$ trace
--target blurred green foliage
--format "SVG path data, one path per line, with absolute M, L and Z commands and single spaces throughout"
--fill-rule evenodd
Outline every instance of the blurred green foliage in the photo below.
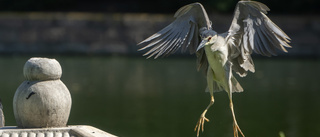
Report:
M 184 5 L 195 2 L 199 2 L 203 4 L 206 8 L 208 12 L 232 12 L 238 0 L 151 0 L 134 0 L 136 1 L 128 0 L 44 0 L 0 0 L 0 11 L 43 11 L 47 12 L 56 11 L 73 11 L 96 12 L 136 12 L 159 13 L 171 13 L 175 12 L 178 8 Z M 271 8 L 273 12 L 284 13 L 297 14 L 314 13 L 312 14 L 320 13 L 318 6 L 320 5 L 320 0 L 257 0 L 267 5 Z

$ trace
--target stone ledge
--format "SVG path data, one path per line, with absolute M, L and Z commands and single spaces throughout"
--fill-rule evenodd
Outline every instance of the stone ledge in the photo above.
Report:
M 116 137 L 116 136 L 96 128 L 91 126 L 85 125 L 75 125 L 71 126 L 64 127 L 48 128 L 18 128 L 13 126 L 9 126 L 1 128 L 0 129 L 0 137 Z
M 157 32 L 169 24 L 174 20 L 173 14 L 157 14 L 129 13 L 115 14 L 76 12 L 17 12 L 0 12 L 0 54 L 52 54 L 140 54 L 137 50 L 139 48 L 136 44 L 153 34 Z M 320 18 L 315 15 L 278 15 L 271 13 L 267 16 L 291 37 L 292 41 L 291 45 L 293 49 L 288 49 L 289 53 L 284 56 L 320 56 L 320 49 L 318 45 L 320 44 L 319 36 L 320 32 Z M 232 14 L 228 14 L 208 13 L 209 17 L 212 21 L 214 30 L 220 33 L 228 30 L 232 19 Z

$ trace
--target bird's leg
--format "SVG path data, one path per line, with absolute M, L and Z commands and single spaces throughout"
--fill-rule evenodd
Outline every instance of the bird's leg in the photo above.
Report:
M 208 66 L 207 75 L 207 82 L 208 88 L 207 88 L 210 94 L 211 98 L 209 105 L 207 107 L 200 116 L 199 121 L 198 121 L 194 130 L 197 131 L 197 137 L 199 136 L 199 134 L 200 130 L 204 131 L 204 125 L 205 121 L 209 122 L 209 118 L 208 120 L 205 116 L 209 108 L 213 105 L 214 101 L 213 93 L 214 89 L 214 81 L 213 76 L 214 78 L 213 71 L 210 67 L 211 66 Z
M 211 97 L 211 99 L 209 105 L 207 107 L 200 116 L 199 121 L 198 121 L 194 130 L 197 131 L 197 137 L 199 137 L 200 128 L 203 133 L 204 130 L 204 125 L 205 121 L 210 122 L 208 121 L 210 120 L 205 117 L 206 113 L 211 106 L 212 106 L 214 102 L 214 98 L 212 94 Z
M 228 87 L 226 89 L 228 90 L 226 90 L 228 94 L 230 102 L 230 108 L 232 113 L 233 119 L 233 125 L 234 137 L 239 137 L 238 134 L 239 131 L 240 133 L 243 137 L 245 137 L 237 123 L 234 111 L 232 98 L 232 94 L 233 86 L 236 86 L 232 84 L 232 64 L 231 62 L 227 62 L 226 65 L 225 70 L 226 68 L 226 76 L 228 83 Z
M 240 133 L 243 137 L 245 137 L 237 123 L 234 111 L 233 106 L 232 98 L 230 98 L 230 106 L 233 118 L 233 123 L 234 137 L 239 137 L 238 135 L 239 131 Z

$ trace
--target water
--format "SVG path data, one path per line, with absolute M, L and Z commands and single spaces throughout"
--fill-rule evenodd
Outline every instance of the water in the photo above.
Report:
M 195 137 L 194 127 L 200 115 L 208 104 L 210 98 L 209 93 L 205 93 L 206 82 L 203 73 L 196 71 L 195 58 L 168 58 L 155 60 L 151 59 L 147 60 L 141 57 L 119 57 L 115 56 L 101 57 L 80 57 L 58 56 L 56 58 L 60 63 L 63 69 L 63 75 L 61 80 L 65 83 L 71 92 L 73 103 L 68 125 L 91 125 L 119 136 L 142 137 L 184 137 L 188 136 Z M 254 59 L 257 73 L 251 74 L 244 78 L 237 78 L 246 92 L 234 94 L 234 106 L 237 119 L 242 130 L 247 137 L 278 137 L 282 131 L 287 137 L 314 137 L 320 135 L 320 122 L 319 118 L 320 112 L 320 89 L 319 76 L 320 64 L 319 60 L 314 60 L 267 58 Z M 7 125 L 15 126 L 15 122 L 12 109 L 12 101 L 14 93 L 23 80 L 22 69 L 24 64 L 30 57 L 0 57 L 0 96 L 3 102 Z M 204 137 L 232 137 L 232 118 L 228 103 L 228 98 L 225 92 L 214 93 L 215 103 L 206 115 L 211 121 L 205 124 L 205 132 L 199 136 Z

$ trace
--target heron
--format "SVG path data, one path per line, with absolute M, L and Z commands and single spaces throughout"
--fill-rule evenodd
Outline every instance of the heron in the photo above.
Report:
M 269 19 L 266 14 L 270 9 L 264 4 L 260 2 L 247 0 L 237 2 L 230 27 L 225 33 L 218 33 L 214 31 L 205 9 L 201 3 L 194 3 L 181 7 L 174 15 L 175 20 L 170 24 L 158 32 L 137 44 L 143 47 L 137 50 L 148 50 L 143 55 L 149 58 L 154 57 L 154 59 L 172 54 L 179 50 L 183 52 L 189 50 L 190 54 L 196 54 L 197 60 L 197 69 L 205 71 L 207 82 L 207 86 L 206 91 L 210 92 L 210 100 L 209 104 L 201 114 L 195 128 L 198 137 L 200 131 L 204 132 L 204 123 L 210 121 L 206 116 L 207 111 L 214 103 L 214 92 L 221 91 L 226 91 L 228 95 L 230 103 L 229 105 L 231 110 L 233 121 L 233 131 L 234 137 L 244 136 L 237 122 L 233 106 L 232 93 L 237 92 L 242 92 L 243 88 L 232 73 L 237 73 L 240 77 L 245 77 L 249 71 L 254 73 L 255 69 L 251 54 L 254 52 L 268 57 L 277 55 L 278 51 L 287 52 L 287 48 L 292 48 L 289 44 L 291 40 L 285 32 L 281 30 L 278 26 Z

